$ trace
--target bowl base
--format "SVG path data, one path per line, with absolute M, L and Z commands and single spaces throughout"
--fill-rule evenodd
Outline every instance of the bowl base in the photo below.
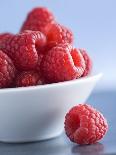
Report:
M 0 142 L 7 143 L 32 143 L 42 141 L 49 140 L 55 138 L 59 136 L 63 133 L 64 130 L 62 129 L 61 131 L 51 134 L 44 136 L 34 137 L 30 138 L 30 137 L 26 139 L 10 139 L 4 138 L 6 139 L 0 139 Z

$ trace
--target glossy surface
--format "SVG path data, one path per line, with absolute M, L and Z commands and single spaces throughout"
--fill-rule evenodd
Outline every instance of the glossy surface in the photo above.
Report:
M 116 122 L 115 124 L 116 116 L 116 111 L 115 113 L 116 105 L 116 91 L 106 91 L 108 92 L 103 92 L 95 93 L 89 98 L 88 103 L 93 103 L 93 106 L 102 111 L 105 116 L 108 120 L 109 124 L 109 131 L 103 140 L 93 145 L 82 146 L 76 145 L 70 142 L 67 138 L 64 133 L 60 136 L 54 139 L 43 141 L 37 143 L 33 143 L 15 144 L 10 144 L 0 143 L 0 154 L 5 155 L 3 154 L 14 155 L 40 155 L 38 154 L 43 155 L 115 155 L 116 153 Z

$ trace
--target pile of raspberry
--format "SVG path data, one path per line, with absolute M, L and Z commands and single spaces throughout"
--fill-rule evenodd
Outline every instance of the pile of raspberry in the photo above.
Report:
M 33 9 L 28 15 L 19 33 L 18 34 L 4 33 L 0 34 L 0 88 L 24 87 L 31 86 L 62 82 L 65 81 L 72 80 L 87 76 L 91 73 L 92 67 L 92 62 L 86 50 L 81 48 L 77 48 L 73 47 L 74 36 L 71 30 L 57 22 L 53 14 L 46 8 L 42 7 L 38 7 Z M 66 134 L 72 142 L 80 144 L 90 144 L 94 143 L 103 138 L 106 133 L 108 129 L 108 125 L 106 120 L 102 114 L 98 111 L 92 107 L 86 104 L 79 104 L 71 109 L 65 116 L 65 130 Z
M 92 62 L 86 50 L 79 48 L 73 48 L 74 35 L 70 29 L 58 23 L 55 18 L 52 12 L 46 8 L 42 7 L 38 7 L 29 12 L 25 21 L 21 28 L 20 32 L 17 34 L 8 33 L 4 33 L 0 34 L 0 88 L 24 87 L 31 86 L 48 84 L 52 83 L 56 83 L 71 80 L 78 79 L 78 78 L 86 76 L 90 74 L 92 69 Z

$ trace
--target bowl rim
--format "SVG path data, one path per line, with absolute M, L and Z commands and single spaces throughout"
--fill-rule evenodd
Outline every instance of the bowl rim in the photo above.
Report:
M 92 74 L 88 76 L 84 77 L 82 77 L 78 79 L 67 81 L 56 83 L 41 85 L 36 86 L 22 87 L 12 88 L 8 88 L 0 89 L 0 93 L 7 92 L 13 92 L 16 91 L 14 92 L 24 91 L 37 90 L 35 89 L 39 90 L 38 89 L 53 88 L 52 87 L 64 86 L 77 83 L 81 83 L 86 82 L 91 80 L 96 79 L 96 80 L 101 78 L 103 75 L 103 73 L 101 72 L 97 74 Z

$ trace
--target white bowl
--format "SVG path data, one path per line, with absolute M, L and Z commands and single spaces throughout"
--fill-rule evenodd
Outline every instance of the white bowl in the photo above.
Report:
M 94 87 L 97 81 L 101 78 L 102 74 L 101 73 L 96 75 L 92 75 L 88 77 L 82 78 L 75 80 L 64 82 L 39 86 L 21 88 L 1 89 L 0 92 L 0 141 L 7 142 L 29 142 L 34 141 L 43 140 L 55 137 L 61 134 L 63 130 L 64 126 L 64 117 L 67 111 L 68 110 L 75 105 L 79 104 L 80 103 L 84 103 L 90 94 Z

